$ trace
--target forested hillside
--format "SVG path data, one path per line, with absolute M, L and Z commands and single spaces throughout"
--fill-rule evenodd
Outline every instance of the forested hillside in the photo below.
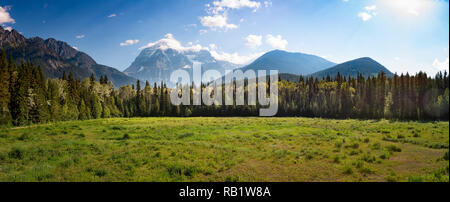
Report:
M 45 79 L 42 69 L 30 63 L 22 63 L 18 65 L 4 52 L 0 52 L 0 108 L 1 112 L 0 123 L 5 124 L 19 125 L 57 121 L 118 117 L 180 116 L 258 116 L 260 106 L 175 106 L 170 103 L 170 90 L 163 84 L 154 84 L 138 82 L 131 86 L 122 86 L 116 91 L 112 82 L 105 76 L 101 76 L 99 83 L 93 75 L 89 78 L 81 81 L 75 78 L 71 72 L 65 73 L 58 79 Z M 348 78 L 338 75 L 334 78 L 327 77 L 321 80 L 310 77 L 300 77 L 298 82 L 279 81 L 279 107 L 278 116 L 300 116 L 313 117 L 377 119 L 381 118 L 409 120 L 449 120 L 449 79 L 447 73 L 439 73 L 433 79 L 421 72 L 416 75 L 396 75 L 392 78 L 387 78 L 383 72 L 375 77 L 366 78 L 361 75 L 356 78 Z
M 385 67 L 376 61 L 371 58 L 365 57 L 366 58 L 361 58 L 349 61 L 321 71 L 311 74 L 311 76 L 319 78 L 329 76 L 336 77 L 338 72 L 342 75 L 340 76 L 355 77 L 361 75 L 365 77 L 369 77 L 377 75 L 380 72 L 384 72 L 389 79 L 395 75 Z
M 88 78 L 92 73 L 98 77 L 101 75 L 107 75 L 114 83 L 118 87 L 125 85 L 131 84 L 136 82 L 136 79 L 126 75 L 126 74 L 114 68 L 99 64 L 95 60 L 85 53 L 69 45 L 68 43 L 50 38 L 45 40 L 39 37 L 26 38 L 22 34 L 15 30 L 5 30 L 0 25 L 0 49 L 5 50 L 19 65 L 22 60 L 33 63 L 40 66 L 45 76 L 51 78 L 57 78 L 62 76 L 63 72 L 72 72 L 75 78 L 79 78 L 81 79 Z

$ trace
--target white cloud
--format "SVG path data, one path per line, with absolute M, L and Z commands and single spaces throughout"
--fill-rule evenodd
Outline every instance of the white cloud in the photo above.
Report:
M 79 50 L 78 47 L 75 46 L 71 47 L 78 51 Z
M 238 10 L 244 8 L 252 8 L 254 13 L 261 7 L 261 3 L 256 1 L 248 0 L 217 0 L 210 4 L 206 4 L 206 11 L 209 15 L 207 16 L 200 17 L 201 24 L 205 27 L 209 27 L 211 30 L 224 29 L 226 30 L 239 28 L 236 24 L 228 23 L 228 17 L 227 15 L 229 10 Z M 269 2 L 268 1 L 266 6 L 269 6 Z M 243 22 L 242 18 L 239 22 Z
M 264 1 L 264 4 L 265 8 L 271 7 L 272 5 L 272 1 L 270 0 L 268 1 Z
M 358 18 L 359 16 L 363 21 L 367 21 L 371 19 L 372 17 L 372 15 L 366 12 L 359 12 L 358 14 Z
M 433 63 L 432 66 L 436 69 L 440 71 L 447 71 L 448 73 L 449 69 L 449 57 L 448 57 L 443 61 L 441 62 L 436 58 Z
M 367 6 L 366 5 L 365 10 L 369 12 L 376 10 L 377 6 L 376 8 L 376 5 L 372 5 L 371 6 Z
M 75 38 L 80 39 L 84 38 L 86 36 L 84 35 L 78 35 L 76 36 L 75 37 Z
M 235 9 L 239 9 L 247 7 L 247 8 L 251 8 L 256 9 L 260 8 L 261 4 L 262 3 L 254 1 L 248 0 L 223 0 L 219 1 L 214 1 L 213 4 L 215 8 L 215 9 L 219 9 L 219 11 L 221 11 L 226 8 Z
M 256 48 L 262 45 L 262 36 L 258 35 L 248 35 L 245 40 L 246 42 L 246 46 L 253 48 Z
M 369 6 L 365 6 L 364 9 L 365 11 L 364 12 L 360 12 L 358 13 L 358 17 L 362 19 L 363 21 L 367 21 L 371 19 L 372 19 L 372 17 L 377 15 L 377 12 L 375 12 L 377 8 L 377 6 L 375 5 L 371 5 Z
M 15 21 L 10 15 L 8 11 L 9 11 L 10 7 L 4 6 L 6 7 L 1 7 L 0 5 L 0 24 L 10 23 L 14 24 L 15 22 Z
M 217 28 L 226 29 L 224 30 L 232 29 L 236 29 L 238 26 L 234 24 L 229 24 L 227 21 L 227 16 L 225 15 L 215 15 L 213 16 L 207 16 L 201 17 L 201 23 L 203 26 L 211 28 L 212 30 L 216 30 Z
M 106 17 L 111 18 L 118 16 L 117 15 L 113 13 L 114 14 L 110 14 L 109 16 Z
M 211 55 L 217 60 L 227 61 L 234 64 L 242 65 L 246 65 L 250 63 L 256 59 L 264 54 L 264 52 L 256 53 L 246 56 L 242 56 L 237 53 L 232 53 L 232 54 L 224 52 L 219 52 L 212 50 L 214 51 L 210 51 Z
M 266 43 L 270 45 L 272 47 L 278 49 L 284 50 L 288 44 L 288 41 L 283 39 L 281 35 L 273 36 L 270 34 L 269 33 L 266 37 Z
M 127 46 L 136 44 L 140 41 L 136 39 L 137 40 L 127 40 L 124 42 L 120 43 L 120 46 Z
M 199 31 L 200 35 L 206 34 L 208 31 L 209 30 L 202 29 L 200 30 Z

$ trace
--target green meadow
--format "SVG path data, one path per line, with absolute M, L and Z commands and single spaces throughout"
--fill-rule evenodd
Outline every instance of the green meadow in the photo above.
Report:
M 408 182 L 431 181 L 449 182 L 449 122 L 400 122 L 385 120 L 338 120 L 314 118 L 126 118 L 65 122 L 0 129 L 0 181 L 57 181 L 102 181 L 125 182 L 129 181 L 162 182 L 222 182 L 249 181 L 254 182 L 277 181 L 285 182 L 324 181 L 404 181 Z

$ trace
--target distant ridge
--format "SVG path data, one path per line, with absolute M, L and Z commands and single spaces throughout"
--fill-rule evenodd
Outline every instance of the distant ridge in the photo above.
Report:
M 377 76 L 379 72 L 384 72 L 387 77 L 392 77 L 395 75 L 385 67 L 376 61 L 368 57 L 364 57 L 358 59 L 352 60 L 321 71 L 311 74 L 310 76 L 321 78 L 329 76 L 332 77 L 336 77 L 338 72 L 343 76 L 350 77 L 356 77 L 360 74 L 365 77 Z

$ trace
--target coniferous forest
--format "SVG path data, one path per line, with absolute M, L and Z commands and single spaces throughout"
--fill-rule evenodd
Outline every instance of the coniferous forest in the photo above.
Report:
M 147 117 L 168 116 L 179 117 L 202 116 L 259 116 L 259 106 L 175 106 L 170 103 L 170 90 L 164 83 L 158 84 L 138 81 L 134 86 L 123 86 L 116 90 L 106 76 L 92 77 L 81 80 L 74 77 L 71 72 L 64 73 L 62 77 L 57 79 L 47 79 L 39 66 L 25 62 L 18 64 L 2 50 L 0 54 L 0 108 L 1 112 L 0 123 L 4 125 L 25 125 L 35 123 L 41 123 L 72 120 L 81 120 L 116 117 Z M 433 77 L 421 72 L 414 75 L 396 75 L 392 78 L 387 78 L 385 74 L 381 72 L 375 77 L 366 78 L 362 76 L 355 78 L 348 78 L 338 75 L 334 78 L 328 77 L 320 79 L 309 77 L 300 77 L 299 82 L 279 81 L 279 108 L 277 116 L 294 116 L 332 118 L 384 119 L 407 120 L 449 120 L 449 80 L 447 72 L 439 73 Z

